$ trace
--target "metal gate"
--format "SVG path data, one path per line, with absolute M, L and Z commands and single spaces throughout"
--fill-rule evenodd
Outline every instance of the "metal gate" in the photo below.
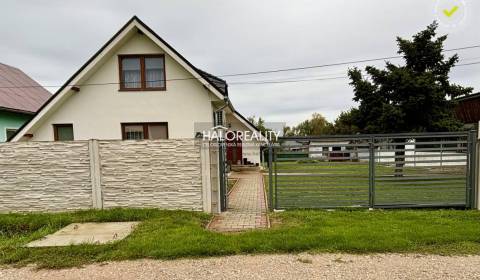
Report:
M 227 176 L 228 168 L 226 156 L 226 144 L 223 140 L 218 143 L 219 149 L 219 154 L 218 152 L 219 160 L 219 164 L 218 169 L 219 167 L 220 193 L 220 209 L 222 212 L 227 210 L 228 206 L 227 180 L 228 180 Z
M 476 131 L 471 132 L 387 134 L 339 136 L 305 137 L 284 137 L 279 139 L 279 143 L 270 147 L 269 168 L 269 192 L 270 206 L 275 209 L 306 208 L 366 207 L 373 208 L 454 207 L 471 208 L 475 206 L 475 169 Z

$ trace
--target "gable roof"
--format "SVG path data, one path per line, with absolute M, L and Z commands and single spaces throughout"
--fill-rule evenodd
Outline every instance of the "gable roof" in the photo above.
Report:
M 203 77 L 211 83 L 216 85 L 218 89 L 224 96 L 228 96 L 228 85 L 226 81 L 215 76 L 211 74 L 200 69 L 196 68 L 196 69 L 199 73 Z
M 18 141 L 28 129 L 40 119 L 39 116 L 46 112 L 68 92 L 92 67 L 114 46 L 119 42 L 121 38 L 127 34 L 131 29 L 135 28 L 145 34 L 163 49 L 169 55 L 189 72 L 210 91 L 220 99 L 226 99 L 228 94 L 226 82 L 193 66 L 192 64 L 136 16 L 133 16 L 130 20 L 115 33 L 113 37 L 109 40 L 79 69 L 64 83 L 62 87 L 45 102 L 29 121 L 19 128 L 9 141 Z
M 457 101 L 463 101 L 467 100 L 480 98 L 480 92 L 476 92 L 478 93 L 475 93 L 467 95 L 460 97 L 454 99 Z
M 19 69 L 2 63 L 0 63 L 0 110 L 23 113 L 26 114 L 33 114 L 50 98 L 52 94 L 42 87 L 35 81 Z

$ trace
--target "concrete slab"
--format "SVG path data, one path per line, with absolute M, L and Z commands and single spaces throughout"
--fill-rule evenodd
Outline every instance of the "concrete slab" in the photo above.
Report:
M 84 244 L 95 244 L 95 245 L 118 241 L 128 236 L 139 223 L 140 222 L 109 222 L 107 223 L 73 223 L 52 234 L 46 236 L 41 239 L 33 241 L 27 244 L 26 247 L 42 247 L 65 246 Z

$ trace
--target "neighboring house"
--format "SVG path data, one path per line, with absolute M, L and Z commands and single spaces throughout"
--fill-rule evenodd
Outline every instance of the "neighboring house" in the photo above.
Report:
M 17 68 L 4 64 L 0 63 L 0 142 L 4 142 L 15 133 L 17 129 L 30 119 L 41 106 L 44 103 L 51 97 L 51 94 L 23 72 Z
M 480 92 L 455 99 L 458 103 L 455 109 L 455 114 L 457 118 L 463 122 L 466 128 L 473 129 L 477 127 L 480 120 Z
M 348 141 L 335 141 L 335 139 L 325 139 L 325 141 L 311 141 L 309 145 L 309 154 L 311 158 L 316 158 L 324 160 L 339 160 L 337 159 L 344 160 L 351 157 L 350 152 L 348 150 L 348 145 L 351 143 Z
M 121 139 L 125 140 L 146 139 L 166 139 L 193 138 L 199 135 L 197 124 L 223 125 L 233 130 L 247 129 L 253 131 L 259 131 L 235 110 L 228 98 L 228 86 L 225 81 L 195 67 L 139 19 L 135 15 L 91 58 L 90 58 L 18 132 L 10 141 L 37 141 L 105 139 Z M 258 146 L 254 151 L 240 150 L 241 160 L 233 163 L 245 162 L 260 163 L 260 150 Z

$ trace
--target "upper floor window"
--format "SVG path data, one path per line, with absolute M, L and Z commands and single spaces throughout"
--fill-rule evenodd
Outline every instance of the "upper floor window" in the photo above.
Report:
M 120 86 L 120 90 L 166 90 L 165 60 L 164 55 L 119 55 Z

